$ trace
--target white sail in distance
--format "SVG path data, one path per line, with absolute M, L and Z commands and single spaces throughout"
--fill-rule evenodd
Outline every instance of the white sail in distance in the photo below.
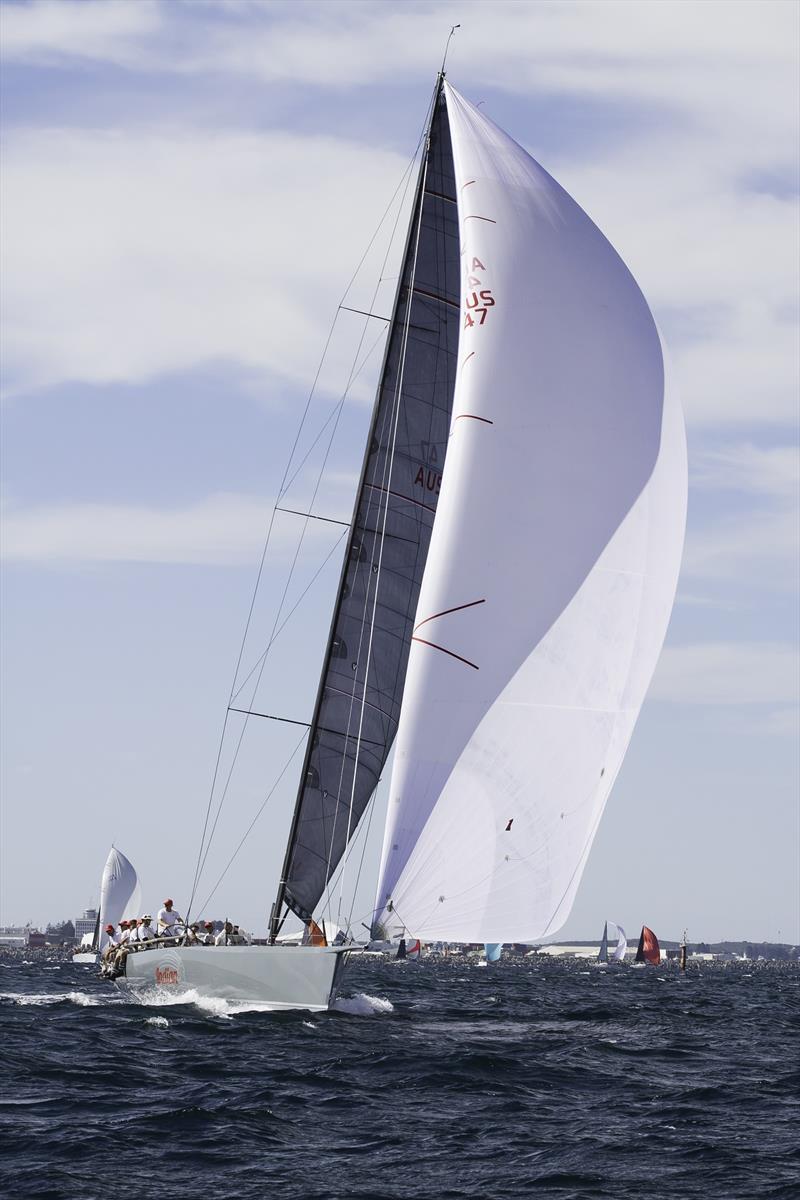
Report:
M 616 925 L 618 936 L 617 944 L 612 955 L 612 961 L 616 962 L 623 961 L 627 950 L 627 941 L 625 931 L 622 926 Z
M 101 952 L 109 940 L 104 927 L 110 923 L 115 926 L 122 920 L 141 915 L 141 890 L 137 874 L 132 864 L 122 852 L 112 846 L 102 874 L 99 915 L 100 921 L 99 948 Z
M 462 270 L 462 323 L 451 431 L 437 512 L 419 600 L 398 732 L 376 906 L 377 920 L 393 919 L 424 940 L 533 941 L 559 930 L 569 914 L 599 819 L 623 759 L 663 642 L 675 593 L 684 536 L 687 481 L 684 424 L 679 404 L 667 385 L 661 342 L 648 306 L 625 264 L 581 208 L 520 146 L 446 84 L 458 201 Z

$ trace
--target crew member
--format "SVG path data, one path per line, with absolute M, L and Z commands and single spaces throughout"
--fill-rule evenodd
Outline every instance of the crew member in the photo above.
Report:
M 216 936 L 213 943 L 218 946 L 231 944 L 231 936 L 233 932 L 233 926 L 230 921 L 226 921 L 224 927 Z
M 178 937 L 182 931 L 183 919 L 173 906 L 173 900 L 168 898 L 164 902 L 164 907 L 158 912 L 158 927 L 159 935 L 163 937 Z
M 141 920 L 137 933 L 138 940 L 141 942 L 148 941 L 156 938 L 156 932 L 152 926 L 152 916 L 145 914 Z
M 103 951 L 102 957 L 105 962 L 115 954 L 119 944 L 120 936 L 116 931 L 112 924 L 108 924 L 105 928 L 105 934 L 107 938 L 107 943 Z

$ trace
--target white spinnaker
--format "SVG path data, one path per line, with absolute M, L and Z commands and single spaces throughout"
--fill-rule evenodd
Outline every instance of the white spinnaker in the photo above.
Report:
M 116 926 L 120 920 L 142 915 L 141 910 L 141 890 L 136 871 L 124 854 L 112 846 L 104 868 L 101 884 L 100 909 L 100 927 L 99 949 L 102 950 L 109 940 L 104 927 L 108 924 Z
M 625 932 L 622 926 L 617 925 L 618 941 L 612 956 L 612 961 L 623 961 L 627 950 L 627 941 Z
M 607 796 L 617 775 L 665 636 L 677 581 L 684 534 L 687 481 L 684 424 L 679 404 L 666 386 L 661 342 L 645 300 L 622 260 L 582 210 L 534 160 L 486 117 L 447 86 L 461 228 L 464 314 L 451 434 L 434 530 L 417 612 L 397 742 L 376 908 L 378 920 L 399 919 L 415 937 L 468 941 L 530 941 L 556 931 L 566 921 Z

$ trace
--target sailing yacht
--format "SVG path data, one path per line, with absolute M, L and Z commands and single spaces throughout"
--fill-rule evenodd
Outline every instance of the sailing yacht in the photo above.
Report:
M 659 965 L 661 958 L 660 946 L 656 935 L 649 927 L 643 926 L 641 932 L 633 965 Z
M 183 986 L 226 998 L 259 1000 L 275 1007 L 323 1008 L 331 1003 L 352 944 L 289 946 L 276 942 L 288 912 L 310 925 L 395 749 L 373 927 L 412 940 L 485 943 L 539 940 L 560 928 L 569 913 L 608 794 L 617 776 L 665 636 L 682 552 L 687 484 L 684 428 L 680 406 L 667 385 L 661 341 L 647 304 L 629 270 L 588 216 L 527 152 L 451 86 L 441 73 L 434 89 L 396 297 L 286 849 L 265 945 L 196 947 L 178 944 L 129 955 L 119 984 L 126 987 Z
M 105 929 L 108 924 L 116 927 L 121 920 L 141 916 L 141 890 L 137 874 L 132 864 L 122 852 L 112 845 L 101 876 L 100 898 L 94 932 L 83 939 L 77 953 L 73 954 L 73 964 L 95 964 L 109 940 Z
M 608 922 L 605 922 L 600 946 L 597 959 L 596 964 L 600 966 L 606 966 L 609 960 L 608 951 Z

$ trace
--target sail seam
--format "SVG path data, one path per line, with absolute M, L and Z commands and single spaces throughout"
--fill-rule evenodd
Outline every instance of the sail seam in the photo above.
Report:
M 457 204 L 457 200 L 440 192 L 430 189 L 426 189 L 424 193 L 426 195 L 438 198 L 452 204 Z
M 365 486 L 383 493 L 394 496 L 434 513 L 436 512 L 436 508 L 428 505 L 421 501 L 380 485 L 366 482 Z M 377 530 L 371 532 L 378 534 Z
M 460 304 L 444 296 L 436 294 L 425 289 L 413 285 L 410 290 L 414 293 L 447 305 L 460 310 Z

